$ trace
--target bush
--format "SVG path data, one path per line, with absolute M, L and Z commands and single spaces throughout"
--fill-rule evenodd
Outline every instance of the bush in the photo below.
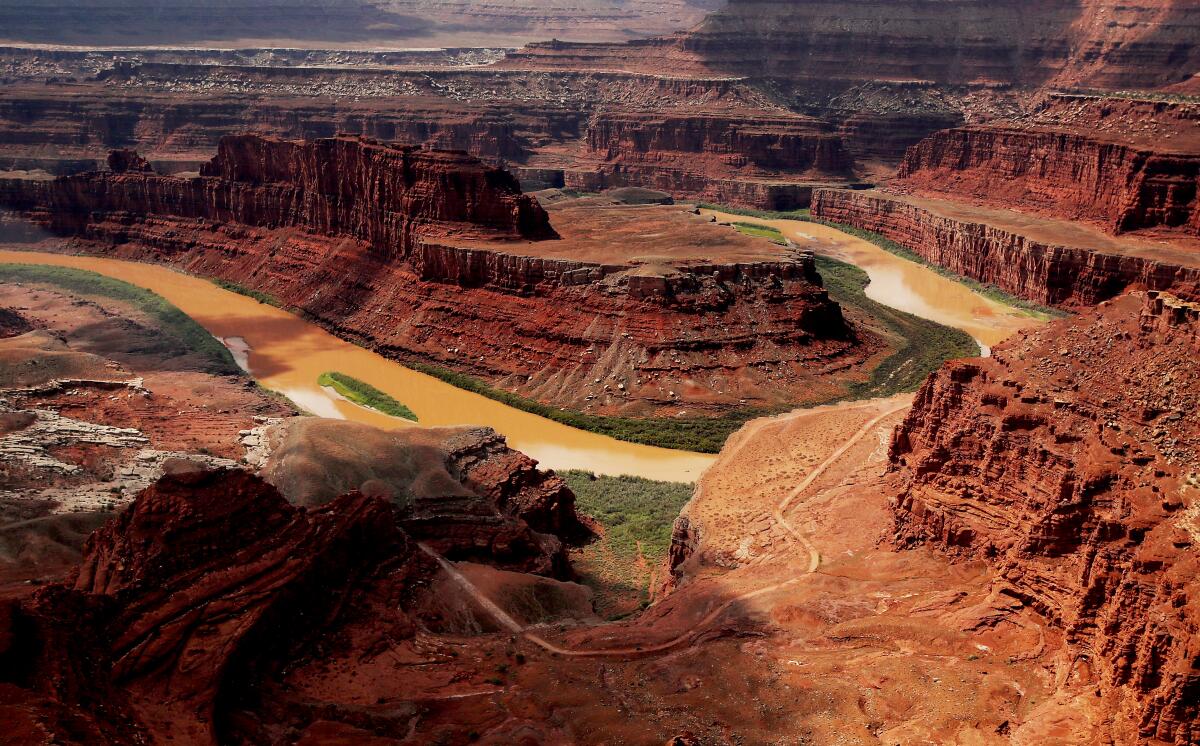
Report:
M 673 522 L 693 492 L 693 484 L 652 480 L 633 476 L 599 476 L 579 469 L 559 472 L 575 494 L 577 509 L 596 519 L 605 529 L 605 539 L 617 555 L 631 562 L 635 560 L 639 550 L 649 566 L 655 567 L 665 561 L 670 545 Z

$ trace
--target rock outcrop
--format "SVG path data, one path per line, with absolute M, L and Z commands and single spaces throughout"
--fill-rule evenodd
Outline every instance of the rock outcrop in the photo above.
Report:
M 1157 290 L 1169 290 L 1188 298 L 1200 298 L 1200 252 L 1123 242 L 1081 225 L 1052 221 L 1041 223 L 1019 213 L 996 210 L 978 210 L 953 203 L 919 199 L 873 191 L 818 190 L 814 196 L 813 217 L 877 233 L 936 265 L 1045 305 L 1086 306 L 1114 297 L 1135 284 Z
M 507 447 L 504 438 L 487 428 L 417 428 L 387 431 L 352 422 L 308 417 L 289 419 L 265 431 L 270 455 L 260 473 L 294 504 L 310 507 L 322 505 L 351 490 L 384 497 L 395 505 L 406 533 L 454 559 L 473 559 L 520 571 L 569 577 L 567 547 L 591 539 L 591 531 L 575 512 L 575 497 L 560 477 L 536 469 L 536 461 Z
M 350 493 L 312 512 L 289 505 L 271 486 L 242 471 L 217 471 L 166 477 L 140 495 L 133 505 L 89 538 L 75 582 L 45 587 L 24 603 L 8 603 L 9 634 L 0 636 L 0 656 L 6 660 L 2 676 L 14 697 L 5 722 L 28 725 L 48 736 L 69 731 L 81 740 L 96 743 L 160 742 L 205 743 L 224 742 L 225 708 L 259 677 L 276 670 L 362 602 L 362 596 L 385 588 L 425 562 L 398 526 L 394 508 L 383 500 Z
M 1197 543 L 1200 539 L 1200 375 L 1194 363 L 1200 352 L 1200 307 L 1150 291 L 1128 295 L 995 348 L 992 358 L 951 363 L 925 382 L 908 417 L 894 434 L 890 456 L 900 494 L 895 503 L 895 540 L 904 547 L 927 542 L 959 556 L 984 559 L 999 572 L 1001 591 L 1033 607 L 1066 632 L 1058 674 L 1067 689 L 1097 689 L 1115 714 L 1114 733 L 1174 744 L 1200 744 L 1200 687 Z
M 977 126 L 937 132 L 908 150 L 892 188 L 978 200 L 994 205 L 1010 205 L 1060 218 L 1093 222 L 1114 234 L 1148 228 L 1172 229 L 1200 236 L 1200 153 L 1169 152 L 1075 132 L 1013 126 Z

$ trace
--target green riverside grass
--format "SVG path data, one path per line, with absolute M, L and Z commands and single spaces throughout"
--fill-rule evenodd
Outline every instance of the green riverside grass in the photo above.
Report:
M 318 385 L 331 388 L 350 401 L 388 415 L 415 421 L 419 419 L 409 408 L 386 393 L 365 382 L 339 372 L 329 371 L 321 374 L 318 378 Z
M 18 283 L 37 283 L 54 286 L 73 293 L 111 299 L 128 304 L 153 319 L 163 331 L 176 339 L 182 347 L 199 353 L 208 359 L 208 370 L 221 375 L 244 375 L 229 350 L 193 319 L 158 294 L 135 285 L 90 271 L 66 267 L 4 263 L 0 267 L 0 282 Z
M 703 453 L 717 453 L 729 435 L 749 420 L 772 412 L 762 408 L 744 409 L 709 418 L 636 418 L 594 415 L 552 406 L 495 388 L 472 376 L 418 361 L 405 361 L 404 365 L 462 389 L 473 392 L 515 408 L 576 428 L 635 443 Z
M 283 304 L 275 297 L 267 293 L 248 288 L 234 282 L 217 278 L 205 278 L 223 289 L 251 298 L 263 304 L 279 308 L 284 308 Z
M 740 222 L 733 222 L 731 225 L 740 233 L 750 236 L 767 239 L 778 245 L 787 245 L 787 241 L 784 237 L 781 231 L 775 228 L 754 223 Z
M 931 372 L 939 368 L 947 360 L 978 356 L 981 352 L 978 344 L 968 333 L 887 306 L 866 296 L 865 289 L 870 282 L 867 273 L 854 265 L 817 254 L 816 265 L 830 297 L 844 307 L 854 308 L 880 322 L 901 340 L 900 348 L 872 371 L 870 380 L 850 384 L 847 394 L 838 399 L 847 400 L 882 397 L 915 391 Z
M 783 219 L 807 221 L 811 219 L 811 212 L 809 208 L 804 208 L 788 211 L 777 211 L 759 210 L 706 203 L 700 202 L 696 206 L 700 208 L 728 214 L 774 220 Z

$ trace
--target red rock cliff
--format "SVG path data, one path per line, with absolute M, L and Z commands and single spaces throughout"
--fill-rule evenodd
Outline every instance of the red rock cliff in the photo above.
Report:
M 995 285 L 1009 293 L 1049 305 L 1076 306 L 1090 305 L 1115 296 L 1132 285 L 1172 291 L 1189 298 L 1200 298 L 1200 256 L 1193 252 L 1179 251 L 1127 250 L 1118 242 L 1094 230 L 1091 234 L 1072 223 L 1039 229 L 1018 213 L 1005 214 L 965 212 L 954 205 L 872 191 L 818 190 L 813 197 L 813 217 L 878 233 L 932 263 L 981 282 Z
M 1003 587 L 1065 629 L 1067 644 L 1057 674 L 1069 690 L 1097 689 L 1115 716 L 1114 732 L 1121 743 L 1133 731 L 1147 739 L 1176 744 L 1200 744 L 1200 582 L 1196 579 L 1200 564 L 1200 379 L 1200 307 L 1153 293 L 1126 296 L 997 347 L 992 358 L 950 363 L 923 385 L 907 418 L 894 434 L 890 458 L 901 492 L 895 504 L 896 542 L 905 546 L 928 542 L 960 556 L 984 559 L 997 569 Z
M 27 200 L 48 214 L 47 224 L 58 231 L 82 232 L 94 213 L 158 214 L 239 223 L 266 228 L 294 227 L 322 235 L 351 237 L 368 243 L 384 256 L 406 257 L 421 235 L 482 235 L 494 238 L 544 239 L 556 237 L 545 213 L 533 198 L 521 194 L 515 180 L 504 171 L 488 168 L 474 158 L 461 153 L 390 147 L 355 138 L 330 138 L 303 143 L 246 135 L 223 138 L 216 157 L 202 168 L 200 177 L 187 179 L 164 177 L 141 171 L 79 174 L 46 182 L 31 182 Z
M 1006 126 L 978 126 L 937 132 L 908 150 L 893 188 L 979 199 L 991 204 L 1012 205 L 1060 218 L 1093 221 L 1113 233 L 1160 226 L 1200 236 L 1200 154 L 1156 151 L 1153 147 L 1097 138 L 1085 133 Z

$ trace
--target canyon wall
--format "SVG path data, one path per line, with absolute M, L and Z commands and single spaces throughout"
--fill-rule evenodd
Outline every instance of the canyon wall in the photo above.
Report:
M 898 3 L 878 0 L 850 5 L 822 0 L 731 0 L 725 8 L 707 17 L 702 25 L 681 37 L 680 48 L 702 60 L 707 68 L 745 75 L 797 80 L 927 80 L 943 84 L 1086 85 L 1108 89 L 1153 88 L 1185 80 L 1200 65 L 1200 10 L 1185 0 L 1159 0 L 1134 4 L 1105 0 L 1035 2 L 1028 0 L 998 3 L 984 0 L 908 0 Z
M 639 415 L 783 403 L 836 393 L 845 381 L 829 374 L 867 361 L 879 340 L 850 326 L 822 288 L 812 255 L 771 248 L 679 210 L 649 220 L 661 231 L 661 219 L 676 220 L 685 231 L 700 231 L 711 250 L 684 260 L 590 259 L 591 248 L 562 240 L 528 240 L 554 235 L 540 206 L 515 188 L 511 177 L 460 155 L 392 148 L 341 138 L 304 145 L 240 136 L 223 141 L 221 152 L 198 177 L 174 178 L 138 172 L 85 174 L 49 180 L 0 180 L 0 201 L 75 242 L 46 248 L 93 252 L 128 259 L 155 261 L 264 292 L 341 336 L 402 361 L 419 361 L 482 377 L 491 384 L 549 404 L 606 414 Z M 727 244 L 744 258 L 723 261 L 717 248 Z
M 302 143 L 252 136 L 232 136 L 222 139 L 216 156 L 204 166 L 198 178 L 159 177 L 150 172 L 93 172 L 46 181 L 25 181 L 24 205 L 15 197 L 9 206 L 35 207 L 46 214 L 46 226 L 58 232 L 81 233 L 95 213 L 161 214 L 274 228 L 295 227 L 326 236 L 349 236 L 365 242 L 386 256 L 406 256 L 415 244 L 416 235 L 429 232 L 477 233 L 502 238 L 542 239 L 556 237 L 538 202 L 523 194 L 509 173 L 488 168 L 466 154 L 391 147 L 352 138 L 331 138 Z
M 1112 239 L 1066 226 L 1055 226 L 1051 237 L 1038 237 L 1047 231 L 996 224 L 995 213 L 945 215 L 937 202 L 918 201 L 872 191 L 818 190 L 813 197 L 813 217 L 874 232 L 919 255 L 923 259 L 958 274 L 996 286 L 1008 292 L 1046 305 L 1087 306 L 1117 295 L 1132 285 L 1175 292 L 1189 298 L 1200 298 L 1200 256 L 1184 251 L 1168 252 L 1157 258 L 1151 253 L 1122 252 Z M 1007 215 L 1000 219 L 1020 219 L 1019 215 Z
M 1200 615 L 1197 552 L 1200 540 L 1200 377 L 1195 361 L 1200 353 L 1200 307 L 1152 291 L 1125 296 L 996 347 L 991 358 L 950 363 L 923 385 L 908 416 L 893 436 L 890 457 L 900 495 L 895 502 L 895 539 L 902 547 L 928 543 L 958 556 L 983 559 L 998 571 L 998 591 L 1033 607 L 1065 631 L 1066 647 L 1058 657 L 1057 679 L 1065 689 L 1104 697 L 1114 715 L 1113 736 L 1122 743 L 1131 732 L 1150 742 L 1200 744 Z
M 725 167 L 748 167 L 770 173 L 784 171 L 798 174 L 813 170 L 829 174 L 849 172 L 851 160 L 838 136 L 822 131 L 822 122 L 808 118 L 765 115 L 757 119 L 702 113 L 688 114 L 676 113 L 670 114 L 602 113 L 590 121 L 586 135 L 587 151 L 611 162 L 656 163 L 690 158 L 693 169 L 697 158 L 712 158 Z
M 1148 228 L 1169 228 L 1200 236 L 1200 153 L 1163 152 L 1118 141 L 1106 141 L 1081 132 L 1049 131 L 1016 126 L 978 126 L 937 132 L 908 150 L 892 188 L 978 200 L 995 205 L 1011 205 L 1060 218 L 1096 222 L 1113 234 Z

